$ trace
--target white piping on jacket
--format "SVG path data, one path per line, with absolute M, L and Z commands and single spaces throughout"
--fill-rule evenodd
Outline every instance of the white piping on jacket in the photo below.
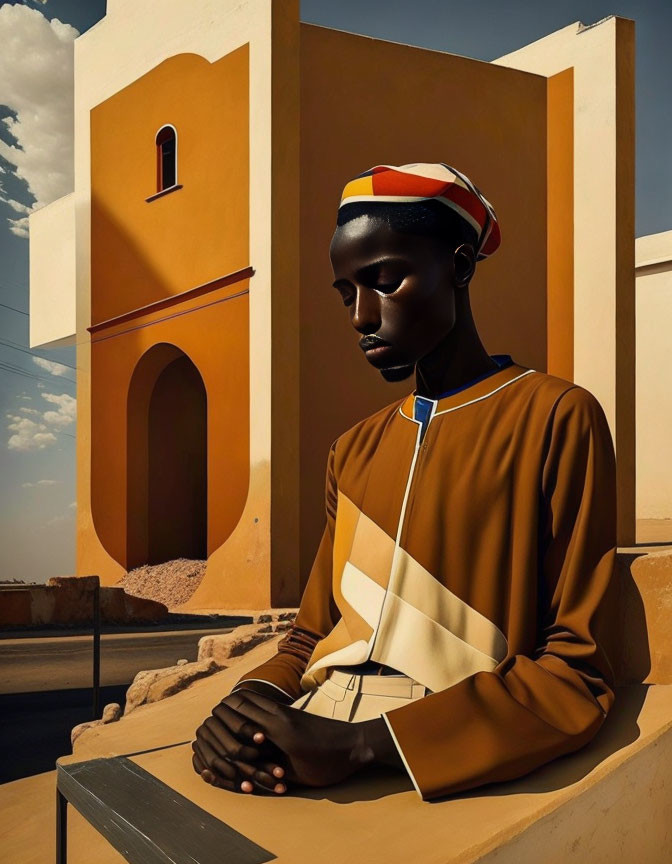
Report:
M 385 596 L 382 602 L 377 624 L 369 641 L 369 648 L 368 659 L 370 659 L 383 615 L 387 598 L 392 582 L 400 546 L 400 538 L 403 526 L 407 503 L 419 451 L 421 446 L 422 422 L 415 418 L 408 418 L 417 424 L 416 441 L 415 448 L 410 467 L 401 508 L 396 534 L 394 550 L 387 585 L 385 591 Z M 434 399 L 425 430 L 425 437 L 436 408 L 437 403 Z

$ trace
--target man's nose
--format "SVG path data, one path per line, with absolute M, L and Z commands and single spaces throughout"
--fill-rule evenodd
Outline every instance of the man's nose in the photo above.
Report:
M 373 291 L 363 288 L 358 288 L 353 305 L 353 312 L 351 320 L 353 327 L 363 334 L 375 333 L 380 327 L 381 322 L 380 313 L 380 303 L 377 294 Z

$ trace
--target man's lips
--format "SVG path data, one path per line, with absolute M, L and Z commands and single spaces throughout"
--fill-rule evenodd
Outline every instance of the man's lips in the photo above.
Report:
M 392 346 L 385 344 L 387 345 L 380 345 L 366 349 L 364 349 L 367 356 L 376 356 L 384 352 Z
M 379 338 L 375 339 L 364 337 L 359 343 L 366 356 L 367 361 L 377 368 L 389 364 L 389 352 L 394 353 L 394 349 L 391 344 Z
M 376 353 L 382 349 L 391 347 L 390 344 L 378 337 L 374 337 L 369 335 L 362 338 L 359 343 L 361 349 L 366 353 Z

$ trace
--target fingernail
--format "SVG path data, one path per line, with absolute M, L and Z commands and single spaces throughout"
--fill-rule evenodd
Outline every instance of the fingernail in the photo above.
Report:
M 253 740 L 257 743 L 261 743 L 263 742 L 265 738 L 264 733 L 260 732 L 258 732 L 253 735 Z
M 277 767 L 273 768 L 273 772 L 272 772 L 275 777 L 279 778 L 284 776 L 284 769 L 279 766 L 275 766 Z
M 281 794 L 285 792 L 286 788 L 284 784 L 276 784 L 274 788 L 274 791 L 279 794 Z
M 212 783 L 214 779 L 214 775 L 208 769 L 204 769 L 201 773 L 202 778 L 206 781 L 204 782 Z
M 246 780 L 241 783 L 241 787 L 242 791 L 247 792 L 251 792 L 253 788 L 253 786 L 251 782 Z

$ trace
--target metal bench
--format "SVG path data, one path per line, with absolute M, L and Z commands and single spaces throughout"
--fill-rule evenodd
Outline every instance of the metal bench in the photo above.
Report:
M 274 854 L 262 848 L 228 825 L 202 809 L 124 756 L 116 756 L 57 766 L 56 864 L 67 864 L 67 804 L 71 804 L 131 864 L 256 864 L 263 864 L 277 858 Z

